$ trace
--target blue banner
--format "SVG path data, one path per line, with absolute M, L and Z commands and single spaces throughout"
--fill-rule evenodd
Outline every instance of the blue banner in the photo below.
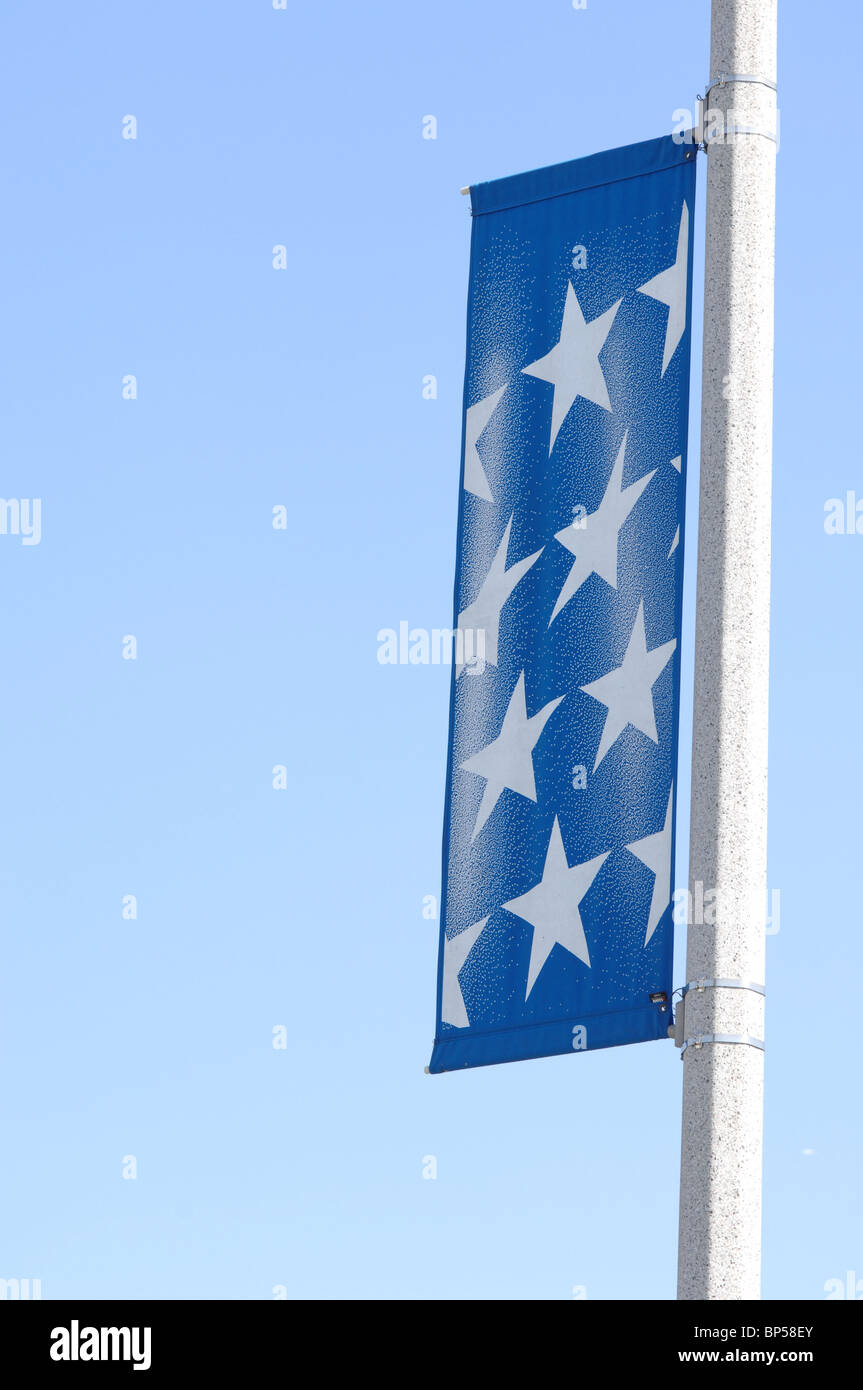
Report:
M 472 221 L 462 466 L 453 628 L 455 635 L 445 816 L 436 1038 L 429 1070 L 435 1072 L 663 1038 L 671 1021 L 672 909 L 695 166 L 695 149 L 666 137 L 471 188 Z

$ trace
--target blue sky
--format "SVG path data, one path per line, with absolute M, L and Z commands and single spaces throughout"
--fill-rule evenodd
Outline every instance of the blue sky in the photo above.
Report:
M 423 896 L 438 894 L 449 671 L 378 664 L 381 627 L 449 625 L 454 562 L 469 221 L 460 186 L 663 134 L 708 80 L 708 4 L 594 0 L 577 12 L 567 0 L 306 5 L 258 0 L 65 4 L 8 2 L 2 23 L 5 322 L 1 379 L 2 497 L 42 499 L 41 543 L 1 535 L 3 689 L 0 1023 L 4 1210 L 1 1278 L 41 1278 L 44 1297 L 269 1298 L 571 1298 L 674 1297 L 681 1064 L 665 1042 L 436 1077 L 424 1075 L 433 1033 L 437 922 L 423 919 Z M 858 1009 L 860 990 L 861 536 L 825 534 L 824 502 L 863 487 L 857 444 L 860 189 L 848 170 L 863 16 L 848 0 L 829 7 L 781 3 L 771 761 L 770 886 L 781 891 L 780 931 L 769 938 L 764 1295 L 821 1299 L 826 1281 L 862 1269 Z M 695 536 L 704 156 L 699 157 L 689 537 Z M 689 759 L 694 544 L 688 546 L 681 771 Z M 686 879 L 686 786 L 681 783 L 677 883 Z M 422 399 L 424 375 L 437 376 L 438 399 Z M 437 140 L 422 139 L 424 116 L 437 117 Z M 437 1180 L 422 1178 L 425 1156 L 437 1157 Z

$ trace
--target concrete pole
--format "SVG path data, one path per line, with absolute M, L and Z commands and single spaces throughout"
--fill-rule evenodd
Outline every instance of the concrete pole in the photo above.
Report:
M 727 74 L 726 85 L 712 87 L 705 106 L 723 114 L 719 129 L 707 113 L 708 166 L 701 465 L 696 627 L 690 869 L 691 919 L 687 941 L 687 982 L 725 980 L 685 994 L 684 1037 L 706 1040 L 684 1049 L 678 1298 L 697 1300 L 759 1299 L 760 1295 L 763 1077 L 764 1052 L 747 1042 L 708 1041 L 715 1036 L 764 1040 L 764 997 L 743 985 L 764 982 L 766 899 L 767 731 L 772 414 L 775 143 L 760 133 L 731 133 L 735 126 L 777 133 L 775 84 L 777 0 L 712 0 L 710 81 Z M 734 75 L 763 80 L 735 82 Z

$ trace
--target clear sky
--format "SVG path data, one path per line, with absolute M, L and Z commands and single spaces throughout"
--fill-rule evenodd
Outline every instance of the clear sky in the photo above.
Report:
M 0 534 L 3 683 L 0 1011 L 3 1207 L 0 1277 L 41 1279 L 43 1297 L 384 1298 L 637 1298 L 674 1297 L 681 1064 L 669 1041 L 430 1078 L 438 923 L 423 916 L 423 898 L 438 895 L 449 672 L 442 666 L 383 666 L 376 660 L 380 628 L 449 626 L 455 544 L 469 216 L 460 186 L 663 134 L 708 81 L 708 1 L 493 0 L 272 5 L 272 0 L 151 0 L 137 5 L 6 0 L 2 28 L 4 326 L 0 416 L 3 498 L 41 499 L 41 540 Z M 780 930 L 769 938 L 764 1295 L 824 1299 L 826 1280 L 863 1277 L 859 1009 L 861 987 L 860 836 L 863 536 L 826 534 L 824 503 L 863 486 L 859 444 L 859 195 L 852 114 L 863 28 L 859 5 L 781 0 L 771 771 L 770 887 L 781 892 Z M 705 156 L 699 156 L 689 540 L 694 541 Z M 689 766 L 694 543 L 687 554 L 681 773 Z M 686 884 L 687 783 L 681 779 L 677 882 Z

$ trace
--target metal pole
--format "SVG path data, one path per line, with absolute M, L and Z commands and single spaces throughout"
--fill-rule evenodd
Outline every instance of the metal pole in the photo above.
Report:
M 777 0 L 712 0 L 710 83 L 706 106 L 708 165 L 701 467 L 696 627 L 690 870 L 690 922 L 687 941 L 687 980 L 707 982 L 685 994 L 683 1033 L 691 1042 L 684 1052 L 678 1299 L 758 1299 L 760 1293 L 763 1077 L 764 1052 L 752 1040 L 763 1040 L 764 996 L 749 986 L 764 982 L 766 897 L 767 727 L 771 484 L 775 161 Z

